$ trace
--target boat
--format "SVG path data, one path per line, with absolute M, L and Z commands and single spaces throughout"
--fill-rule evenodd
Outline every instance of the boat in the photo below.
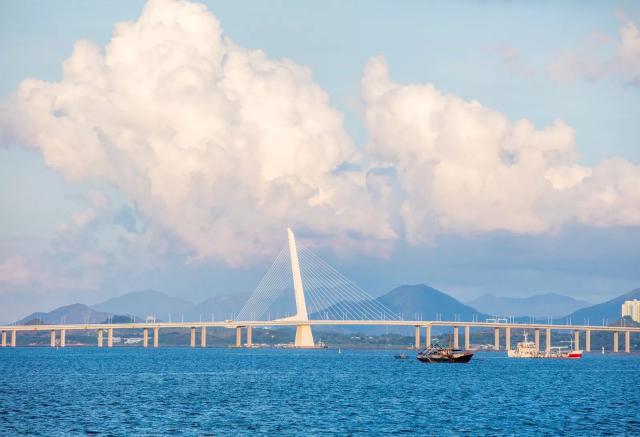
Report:
M 404 360 L 408 359 L 408 357 L 405 353 L 402 353 L 394 355 L 394 358 L 397 359 Z
M 515 349 L 510 349 L 506 352 L 509 358 L 541 358 L 541 353 L 537 350 L 534 342 L 528 341 L 527 337 L 527 333 L 525 331 L 524 336 L 524 341 L 518 342 Z
M 582 350 L 573 350 L 573 348 L 561 347 L 551 347 L 551 350 L 542 354 L 542 358 L 548 358 L 571 359 L 578 359 L 582 358 L 583 352 Z
M 534 342 L 528 341 L 526 331 L 524 334 L 524 341 L 518 342 L 515 349 L 508 350 L 507 354 L 509 358 L 544 358 L 567 359 L 578 359 L 582 357 L 583 351 L 581 350 L 573 350 L 573 343 L 570 348 L 566 347 L 551 347 L 549 351 L 543 352 L 538 351 Z
M 427 363 L 467 363 L 471 360 L 473 353 L 459 349 L 455 349 L 450 347 L 444 348 L 436 344 L 435 344 L 419 352 L 416 357 L 419 361 Z
M 328 345 L 320 339 L 315 345 L 314 348 L 319 349 L 327 349 L 328 347 Z

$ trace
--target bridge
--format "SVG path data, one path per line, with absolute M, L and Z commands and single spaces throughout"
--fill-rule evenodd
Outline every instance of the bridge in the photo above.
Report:
M 97 347 L 103 347 L 106 339 L 106 347 L 113 347 L 114 330 L 141 330 L 143 347 L 149 347 L 149 335 L 152 331 L 153 348 L 159 347 L 160 329 L 184 329 L 190 332 L 190 347 L 195 348 L 199 330 L 200 347 L 207 347 L 207 328 L 235 329 L 235 347 L 253 347 L 252 337 L 254 328 L 295 327 L 294 348 L 315 348 L 312 327 L 327 326 L 390 326 L 415 328 L 415 348 L 432 345 L 432 327 L 447 327 L 453 330 L 453 347 L 460 348 L 460 329 L 464 330 L 464 348 L 469 350 L 471 329 L 494 330 L 494 350 L 511 349 L 511 329 L 533 330 L 536 350 L 540 350 L 541 333 L 544 333 L 545 349 L 550 352 L 552 341 L 552 331 L 569 331 L 573 333 L 575 349 L 580 349 L 580 334 L 584 332 L 584 348 L 588 353 L 591 349 L 591 332 L 607 332 L 611 334 L 614 352 L 619 352 L 619 335 L 624 333 L 624 351 L 630 353 L 630 337 L 632 333 L 640 335 L 640 327 L 599 326 L 570 324 L 511 323 L 498 320 L 481 322 L 405 320 L 363 290 L 317 256 L 309 249 L 298 250 L 294 233 L 288 228 L 288 241 L 262 279 L 245 305 L 234 319 L 217 322 L 151 322 L 27 325 L 0 325 L 1 339 L 0 347 L 16 347 L 18 332 L 50 332 L 50 346 L 66 347 L 66 333 L 72 331 L 94 331 L 97 335 Z M 271 308 L 293 297 L 292 316 L 271 318 Z M 424 342 L 420 339 L 424 330 Z M 246 332 L 244 343 L 242 331 Z

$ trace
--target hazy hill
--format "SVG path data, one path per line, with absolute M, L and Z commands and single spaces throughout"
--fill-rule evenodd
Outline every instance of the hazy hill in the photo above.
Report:
M 470 306 L 463 303 L 443 292 L 423 284 L 405 285 L 398 287 L 383 295 L 377 298 L 378 301 L 398 314 L 402 314 L 404 319 L 411 319 L 416 317 L 420 317 L 424 320 L 435 320 L 439 318 L 443 320 L 453 320 L 457 317 L 460 321 L 471 321 L 475 315 L 482 320 L 488 316 L 480 312 Z
M 232 314 L 236 315 L 248 298 L 247 294 L 240 293 L 215 296 L 197 304 L 178 298 L 172 297 L 154 290 L 144 290 L 129 293 L 109 299 L 92 307 L 79 303 L 54 309 L 50 312 L 34 312 L 16 323 L 23 324 L 40 324 L 59 323 L 64 319 L 68 323 L 84 323 L 88 321 L 92 323 L 100 323 L 111 317 L 114 323 L 122 323 L 131 321 L 131 317 L 135 315 L 135 321 L 144 321 L 147 316 L 154 315 L 158 321 L 167 321 L 170 313 L 172 321 L 180 321 L 183 317 L 185 321 L 198 321 L 202 315 L 202 320 L 211 320 L 212 313 L 217 321 L 231 318 Z
M 212 318 L 217 321 L 234 318 L 250 296 L 244 293 L 235 293 L 233 294 L 228 294 L 215 296 L 205 300 L 193 306 L 184 314 L 185 320 L 199 321 L 201 316 L 203 320 L 211 320 Z
M 503 316 L 513 316 L 517 317 L 524 316 L 544 317 L 549 316 L 555 317 L 564 316 L 577 310 L 592 305 L 584 301 L 577 300 L 568 296 L 551 293 L 520 298 L 497 296 L 489 294 L 481 296 L 467 303 L 479 311 L 489 314 Z
M 45 324 L 54 324 L 67 323 L 71 324 L 86 323 L 99 323 L 105 321 L 111 314 L 104 312 L 95 310 L 84 304 L 77 303 L 71 305 L 63 306 L 55 309 L 49 312 L 35 312 L 16 322 L 18 324 L 40 324 L 35 321 L 38 320 Z
M 193 307 L 193 303 L 185 300 L 169 296 L 161 292 L 153 290 L 144 290 L 127 293 L 120 296 L 109 299 L 101 303 L 91 306 L 94 310 L 98 311 L 124 315 L 134 315 L 138 318 L 144 319 L 146 316 L 155 315 L 158 320 L 168 320 L 169 314 L 171 314 L 173 320 L 179 320 L 181 313 L 186 313 Z
M 148 315 L 155 314 L 158 320 L 167 320 L 170 313 L 174 322 L 184 317 L 184 321 L 211 320 L 212 315 L 218 321 L 235 317 L 248 298 L 248 294 L 238 293 L 215 296 L 196 304 L 152 290 L 145 290 L 125 294 L 90 307 L 79 303 L 58 308 L 50 312 L 34 312 L 16 323 L 22 324 L 31 323 L 59 323 L 63 320 L 67 323 L 101 323 L 114 314 L 124 316 L 129 321 L 129 315 L 135 315 L 137 320 L 143 320 Z M 468 306 L 445 293 L 423 284 L 400 286 L 377 298 L 378 301 L 405 319 L 419 318 L 423 320 L 450 320 L 471 321 L 475 317 L 482 321 L 491 314 L 521 316 L 530 314 L 544 317 L 549 314 L 555 317 L 564 317 L 566 305 L 584 305 L 585 303 L 568 297 L 554 294 L 534 296 L 522 299 L 487 296 L 475 300 Z M 623 301 L 640 297 L 640 288 L 603 303 L 583 308 L 573 312 L 569 315 L 575 323 L 582 323 L 583 319 L 589 318 L 592 324 L 599 324 L 604 317 L 612 321 L 620 319 L 620 306 Z M 286 313 L 290 315 L 296 312 L 292 295 L 283 295 L 270 308 L 270 318 L 283 317 Z M 526 308 L 526 312 L 516 312 L 517 308 Z M 312 318 L 317 318 L 317 314 L 312 314 Z
M 438 290 L 423 284 L 405 285 L 398 287 L 379 297 L 376 300 L 406 320 L 414 319 L 429 320 L 450 320 L 471 321 L 475 317 L 482 321 L 489 316 L 480 313 L 473 308 Z M 413 327 L 390 327 L 359 326 L 355 327 L 347 327 L 315 328 L 321 330 L 348 332 L 362 332 L 372 334 L 390 333 L 390 332 L 406 334 L 412 332 Z M 318 314 L 312 314 L 311 318 L 318 318 Z M 435 328 L 435 332 L 441 331 L 441 328 Z M 338 308 L 335 313 L 341 313 Z
M 609 323 L 610 323 L 621 318 L 621 306 L 623 302 L 627 300 L 640 299 L 640 287 L 608 301 L 595 305 L 580 309 L 570 314 L 569 315 L 573 323 L 583 323 L 584 319 L 589 319 L 589 324 L 601 324 L 603 319 L 608 319 Z

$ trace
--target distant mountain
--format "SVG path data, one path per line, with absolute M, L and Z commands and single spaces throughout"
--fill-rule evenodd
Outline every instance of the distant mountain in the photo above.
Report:
M 487 294 L 468 302 L 469 305 L 481 312 L 494 315 L 522 317 L 526 316 L 543 317 L 550 316 L 555 317 L 564 316 L 577 310 L 592 305 L 584 301 L 577 300 L 568 296 L 551 293 L 522 298 L 506 297 Z
M 189 310 L 184 313 L 185 320 L 196 321 L 201 320 L 211 320 L 212 318 L 217 321 L 234 318 L 249 298 L 249 294 L 241 293 L 236 293 L 232 294 L 225 294 L 212 297 L 192 306 Z
M 88 323 L 99 323 L 105 321 L 111 314 L 93 309 L 83 304 L 77 303 L 70 305 L 60 307 L 49 312 L 35 312 L 16 322 L 18 324 L 54 324 L 67 323 L 71 324 Z
M 488 316 L 477 310 L 438 290 L 423 284 L 405 285 L 398 287 L 383 295 L 376 299 L 405 319 L 411 319 L 419 317 L 425 320 L 435 320 L 439 318 L 443 320 L 454 320 L 469 321 L 473 320 L 474 316 L 484 319 Z
M 610 322 L 621 319 L 621 306 L 623 302 L 627 300 L 640 299 L 640 287 L 603 303 L 580 309 L 568 315 L 572 320 L 573 323 L 583 323 L 584 319 L 589 319 L 589 324 L 600 324 L 604 318 Z
M 471 321 L 476 317 L 480 320 L 490 317 L 477 311 L 473 308 L 438 290 L 423 284 L 400 286 L 377 298 L 375 300 L 406 320 L 448 320 Z M 373 334 L 390 333 L 390 332 L 407 334 L 410 330 L 406 327 L 357 326 L 355 327 L 341 327 L 317 328 L 317 330 L 324 330 L 345 332 L 362 332 Z M 328 311 L 339 315 L 341 311 L 340 304 L 336 304 L 334 309 Z M 311 318 L 323 318 L 322 314 L 312 313 Z M 435 332 L 440 332 L 442 328 L 435 328 Z M 364 307 L 368 304 L 363 302 Z
M 102 323 L 108 319 L 115 323 L 129 323 L 134 315 L 136 321 L 144 321 L 147 316 L 154 315 L 158 321 L 168 321 L 170 313 L 172 321 L 178 321 L 184 318 L 185 321 L 211 320 L 212 315 L 217 321 L 231 318 L 237 314 L 248 298 L 247 294 L 239 293 L 215 296 L 197 304 L 178 298 L 172 297 L 154 290 L 143 290 L 129 293 L 110 299 L 96 305 L 90 306 L 78 303 L 57 308 L 49 312 L 35 312 L 16 322 L 18 324 L 58 324 L 62 322 L 69 323 Z
M 113 298 L 101 303 L 91 306 L 94 310 L 102 312 L 124 315 L 134 315 L 138 318 L 144 318 L 150 315 L 155 315 L 156 319 L 167 321 L 170 313 L 173 320 L 179 320 L 180 315 L 187 312 L 193 307 L 193 303 L 185 300 L 169 296 L 161 292 L 153 290 L 144 290 L 129 293 Z

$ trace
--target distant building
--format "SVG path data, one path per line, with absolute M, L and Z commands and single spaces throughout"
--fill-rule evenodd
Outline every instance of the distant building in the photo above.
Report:
M 632 300 L 626 301 L 622 304 L 622 317 L 629 316 L 633 320 L 640 323 L 640 300 L 636 299 Z

